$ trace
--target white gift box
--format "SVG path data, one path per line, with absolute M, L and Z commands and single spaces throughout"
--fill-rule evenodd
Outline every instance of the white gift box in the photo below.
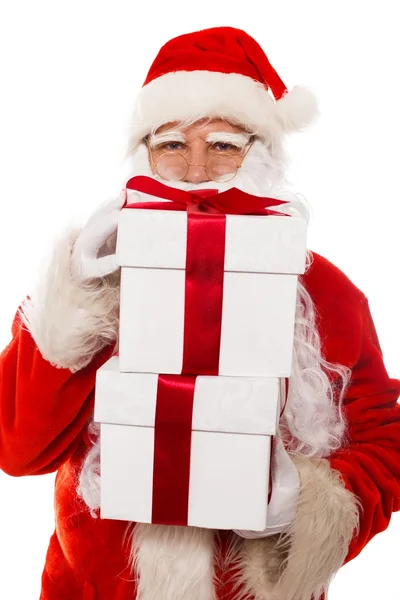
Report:
M 201 376 L 196 379 L 193 408 L 189 492 L 188 525 L 210 528 L 262 530 L 266 527 L 271 438 L 276 433 L 284 387 L 284 380 L 265 377 L 211 377 Z M 94 420 L 101 423 L 101 518 L 150 523 L 152 518 L 153 470 L 156 402 L 158 377 L 154 374 L 120 373 L 118 357 L 113 357 L 97 371 Z
M 295 311 L 298 274 L 304 273 L 306 250 L 306 223 L 302 218 L 293 216 L 248 216 L 226 215 L 226 234 L 222 323 L 220 346 L 219 375 L 267 376 L 288 377 L 291 371 Z M 135 209 L 125 208 L 120 213 L 117 243 L 117 262 L 121 269 L 120 336 L 119 352 L 121 372 L 182 373 L 184 329 L 185 275 L 187 234 L 187 213 L 178 211 Z

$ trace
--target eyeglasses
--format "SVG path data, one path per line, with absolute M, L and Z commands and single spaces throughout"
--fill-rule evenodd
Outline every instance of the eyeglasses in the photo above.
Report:
M 180 181 L 185 179 L 191 166 L 198 166 L 204 168 L 209 181 L 220 182 L 227 182 L 231 180 L 235 177 L 252 145 L 253 139 L 249 144 L 243 156 L 237 155 L 227 152 L 220 152 L 211 150 L 209 157 L 205 164 L 201 164 L 189 163 L 185 156 L 177 151 L 169 151 L 162 154 L 154 161 L 152 150 L 146 139 L 146 145 L 147 145 L 153 167 L 160 178 L 170 181 Z M 237 161 L 240 157 L 240 162 Z

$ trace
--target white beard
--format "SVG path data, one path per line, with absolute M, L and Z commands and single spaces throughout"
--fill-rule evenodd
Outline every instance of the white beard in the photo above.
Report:
M 340 446 L 345 430 L 345 423 L 340 409 L 345 388 L 348 378 L 348 372 L 344 367 L 326 362 L 321 353 L 320 339 L 316 328 L 313 300 L 299 280 L 296 313 L 292 374 L 290 378 L 289 393 L 285 411 L 280 421 L 278 435 L 283 438 L 289 452 L 300 453 L 308 456 L 325 457 Z M 212 532 L 190 528 L 167 527 L 138 524 L 134 529 L 131 542 L 131 566 L 141 575 L 138 599 L 143 600 L 155 600 L 161 597 L 165 600 L 213 600 L 210 577 L 204 578 L 205 573 L 211 574 L 213 555 Z M 268 152 L 267 148 L 260 142 L 256 141 L 250 150 L 235 178 L 226 184 L 206 182 L 198 185 L 182 182 L 168 183 L 181 189 L 219 188 L 220 192 L 233 186 L 255 195 L 274 197 L 290 201 L 283 211 L 290 213 L 294 211 L 308 221 L 309 212 L 305 199 L 293 192 L 283 176 L 283 168 Z M 93 517 L 97 517 L 96 511 L 100 505 L 100 449 L 99 426 L 92 421 L 88 428 L 93 436 L 93 445 L 84 462 L 77 491 L 89 507 Z M 129 170 L 129 177 L 136 175 L 154 176 L 150 167 L 146 147 L 142 144 L 133 155 Z M 334 372 L 343 382 L 341 392 L 334 392 L 325 371 Z M 308 254 L 308 267 L 313 258 Z

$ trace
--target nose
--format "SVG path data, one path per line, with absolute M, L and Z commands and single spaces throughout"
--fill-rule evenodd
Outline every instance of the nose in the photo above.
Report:
M 197 184 L 209 181 L 209 177 L 208 176 L 205 168 L 205 164 L 203 165 L 189 163 L 189 168 L 185 178 L 186 182 Z
M 197 184 L 209 181 L 209 178 L 205 166 L 208 159 L 208 154 L 202 143 L 201 145 L 199 142 L 198 144 L 193 146 L 187 157 L 189 168 L 185 178 L 186 182 Z

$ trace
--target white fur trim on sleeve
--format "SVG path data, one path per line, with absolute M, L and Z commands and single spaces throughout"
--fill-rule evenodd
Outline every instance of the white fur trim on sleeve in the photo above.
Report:
M 339 472 L 331 468 L 327 459 L 309 459 L 300 455 L 292 457 L 298 469 L 300 477 L 300 494 L 295 518 L 285 533 L 257 540 L 244 540 L 240 561 L 241 571 L 240 578 L 249 593 L 253 594 L 257 600 L 271 596 L 275 600 L 318 600 L 322 594 L 327 591 L 333 577 L 344 563 L 353 535 L 358 534 L 360 503 L 356 496 L 346 489 Z
M 103 347 L 117 340 L 119 319 L 119 272 L 102 279 L 92 280 L 86 283 L 79 283 L 71 274 L 71 255 L 74 244 L 79 234 L 79 230 L 70 230 L 56 244 L 49 264 L 35 291 L 23 303 L 20 311 L 22 320 L 34 339 L 43 357 L 58 368 L 67 368 L 74 372 L 86 366 Z

